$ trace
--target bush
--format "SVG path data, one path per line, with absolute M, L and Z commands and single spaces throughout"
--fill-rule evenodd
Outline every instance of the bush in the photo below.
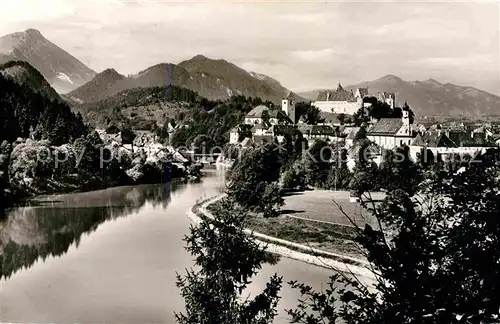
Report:
M 264 192 L 262 195 L 261 201 L 260 203 L 264 217 L 275 217 L 279 215 L 279 211 L 281 206 L 283 206 L 284 202 L 283 197 L 282 199 L 281 191 L 278 185 L 274 183 L 271 183 L 266 185 Z
M 281 188 L 286 189 L 298 189 L 300 190 L 306 187 L 306 171 L 302 161 L 298 160 L 282 173 L 280 181 L 281 185 Z

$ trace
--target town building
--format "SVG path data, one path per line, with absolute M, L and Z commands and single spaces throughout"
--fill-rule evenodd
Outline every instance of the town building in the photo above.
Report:
M 396 98 L 394 93 L 384 92 L 379 92 L 378 96 L 378 100 L 382 102 L 384 102 L 388 105 L 393 109 L 396 107 Z
M 269 123 L 271 125 L 284 125 L 293 124 L 292 120 L 289 117 L 285 112 L 285 107 L 281 110 L 277 110 L 271 109 L 264 105 L 259 105 L 250 111 L 245 117 L 245 124 L 255 125 L 258 124 L 265 124 Z M 290 111 L 292 105 L 288 104 L 286 108 Z M 295 111 L 293 103 L 293 111 Z M 282 101 L 285 102 L 285 100 Z
M 413 159 L 416 159 L 417 155 L 422 149 L 426 149 L 432 152 L 435 158 L 438 154 L 445 160 L 455 155 L 463 156 L 464 155 L 475 156 L 479 153 L 483 153 L 488 149 L 496 146 L 495 144 L 487 140 L 481 136 L 474 136 L 473 134 L 462 132 L 452 132 L 440 130 L 436 130 L 432 131 L 429 131 L 422 134 L 418 134 L 412 142 L 410 146 L 410 153 Z
M 336 90 L 328 90 L 320 91 L 316 100 L 312 104 L 318 108 L 321 112 L 330 112 L 340 114 L 354 115 L 358 110 L 364 107 L 363 98 L 368 96 L 368 88 L 359 88 L 354 92 L 351 90 L 344 90 L 340 83 L 339 84 Z
M 349 127 L 345 129 L 346 138 L 345 136 L 345 143 L 346 147 L 350 148 L 351 147 L 354 145 L 354 141 L 356 137 L 356 134 L 359 132 L 360 128 L 361 127 Z
M 292 92 L 289 92 L 287 97 L 283 99 L 282 100 L 282 110 L 289 118 L 292 122 L 293 125 L 297 122 L 296 117 L 295 100 Z
M 252 125 L 246 124 L 239 124 L 230 130 L 229 135 L 230 133 L 230 144 L 236 144 L 243 140 L 244 138 L 251 137 L 252 135 Z
M 316 125 L 298 124 L 297 128 L 303 135 L 304 139 L 308 140 L 310 146 L 315 140 L 334 141 L 344 140 L 340 138 L 337 135 L 336 129 L 330 125 Z
M 406 145 L 410 145 L 412 140 L 414 137 L 414 133 L 412 128 L 412 124 L 410 120 L 409 111 L 403 109 L 403 114 L 402 118 L 382 118 L 367 129 L 367 138 L 379 146 L 385 149 L 392 149 L 399 146 Z

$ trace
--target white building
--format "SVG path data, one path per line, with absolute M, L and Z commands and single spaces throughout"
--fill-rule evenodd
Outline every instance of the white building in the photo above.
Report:
M 314 140 L 322 140 L 327 141 L 338 142 L 344 139 L 338 138 L 335 128 L 330 125 L 313 125 L 301 124 L 297 126 L 299 131 L 303 134 L 303 138 L 309 141 L 309 145 L 313 144 Z
M 282 100 L 282 110 L 289 118 L 292 122 L 292 124 L 294 124 L 298 121 L 296 119 L 295 100 L 292 92 L 289 92 L 287 97 L 283 99 Z
M 487 149 L 495 147 L 495 144 L 490 144 L 481 138 L 475 137 L 470 138 L 467 142 L 459 139 L 462 138 L 466 139 L 470 136 L 466 133 L 451 133 L 440 130 L 429 131 L 422 134 L 418 134 L 412 142 L 410 146 L 410 151 L 412 158 L 416 158 L 417 154 L 423 149 L 426 149 L 432 152 L 435 158 L 439 155 L 444 159 L 450 158 L 455 155 L 468 155 L 473 157 L 479 153 L 484 153 Z
M 360 108 L 364 107 L 363 100 L 368 94 L 368 88 L 358 88 L 354 93 L 348 90 L 344 90 L 340 84 L 335 91 L 331 90 L 320 91 L 316 100 L 312 104 L 318 108 L 321 112 L 330 112 L 340 114 L 354 115 Z
M 413 137 L 412 124 L 410 123 L 409 112 L 404 110 L 403 111 L 403 118 L 382 118 L 367 130 L 367 138 L 379 146 L 386 149 L 392 149 L 404 145 L 410 145 L 414 136 Z
M 292 124 L 291 120 L 285 112 L 284 110 L 273 110 L 268 107 L 264 105 L 259 105 L 253 109 L 246 115 L 245 120 L 245 124 L 253 125 L 266 123 L 266 119 L 270 125 L 285 125 Z M 290 109 L 289 105 L 286 109 Z

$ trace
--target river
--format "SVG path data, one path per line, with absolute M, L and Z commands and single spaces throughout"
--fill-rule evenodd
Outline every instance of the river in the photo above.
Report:
M 0 322 L 73 323 L 174 323 L 174 312 L 183 310 L 183 301 L 175 284 L 175 272 L 182 272 L 193 264 L 191 256 L 184 250 L 182 238 L 187 234 L 190 222 L 186 215 L 187 210 L 200 198 L 214 196 L 223 190 L 225 179 L 224 169 L 206 171 L 208 175 L 198 182 L 118 187 L 98 191 L 40 197 L 36 205 L 9 210 L 7 220 L 0 223 L 0 299 Z M 277 265 L 265 265 L 250 287 L 250 292 L 256 292 L 264 288 L 269 277 L 276 272 L 284 277 L 284 281 L 296 279 L 319 288 L 328 278 L 332 271 L 281 257 Z M 277 323 L 288 323 L 284 310 L 295 306 L 299 295 L 285 283 L 281 293 Z

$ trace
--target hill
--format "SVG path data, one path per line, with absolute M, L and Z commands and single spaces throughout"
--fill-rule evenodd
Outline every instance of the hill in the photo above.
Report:
M 135 129 L 143 129 L 148 130 L 152 128 L 157 124 L 164 124 L 167 119 L 179 119 L 188 112 L 193 105 L 210 107 L 210 103 L 204 98 L 192 91 L 174 86 L 163 87 L 135 88 L 124 90 L 110 97 L 100 101 L 74 105 L 73 110 L 80 113 L 85 121 L 90 123 L 97 128 L 106 128 L 111 125 L 121 127 L 124 125 L 129 125 Z
M 0 67 L 0 140 L 14 141 L 19 137 L 26 138 L 31 136 L 36 139 L 45 139 L 57 146 L 74 140 L 89 132 L 80 116 L 73 114 L 69 106 L 61 100 L 55 91 L 35 68 L 25 62 L 10 62 Z
M 114 78 L 106 78 L 99 74 L 87 84 L 69 93 L 68 98 L 75 101 L 87 102 L 98 101 L 114 95 L 124 90 L 142 87 L 163 87 L 171 85 L 188 89 L 196 92 L 201 96 L 211 100 L 222 100 L 227 99 L 234 95 L 240 95 L 248 97 L 257 97 L 277 103 L 290 92 L 277 81 L 267 76 L 248 72 L 225 60 L 214 60 L 201 55 L 197 55 L 189 60 L 184 61 L 178 64 L 164 63 L 153 66 L 129 77 L 116 77 L 116 72 Z M 296 101 L 303 101 L 304 99 L 297 96 Z
M 69 99 L 74 98 L 75 101 L 80 103 L 87 102 L 104 99 L 112 94 L 114 91 L 113 87 L 118 83 L 126 79 L 126 77 L 120 74 L 114 69 L 107 69 L 102 72 L 96 75 L 93 79 L 65 96 Z
M 41 73 L 45 78 L 58 92 L 63 93 L 70 91 L 84 84 L 92 79 L 96 73 L 70 54 L 45 38 L 38 30 L 32 29 L 7 35 L 0 38 L 0 64 L 12 60 L 25 61 L 29 63 Z
M 0 66 L 0 72 L 5 78 L 9 78 L 21 85 L 25 85 L 35 92 L 39 93 L 43 96 L 51 100 L 56 101 L 60 101 L 61 99 L 57 92 L 55 91 L 40 73 L 40 72 L 33 67 L 29 63 L 22 61 L 10 61 Z
M 457 116 L 476 117 L 500 115 L 500 97 L 472 87 L 455 85 L 450 83 L 443 84 L 433 79 L 429 79 L 424 81 L 405 81 L 398 77 L 393 75 L 388 75 L 373 81 L 365 82 L 346 87 L 348 89 L 355 89 L 359 87 L 367 87 L 370 93 L 375 96 L 380 92 L 391 92 L 396 94 L 397 105 L 402 106 L 406 100 L 417 116 Z M 301 94 L 315 100 L 314 91 Z

